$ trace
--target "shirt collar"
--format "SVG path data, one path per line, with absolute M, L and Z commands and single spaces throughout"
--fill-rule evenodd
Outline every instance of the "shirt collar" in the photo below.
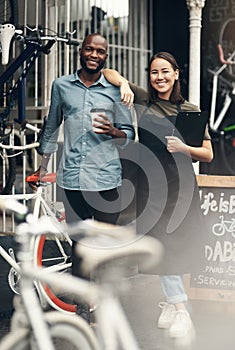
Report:
M 102 72 L 100 77 L 92 86 L 97 85 L 101 85 L 105 87 L 106 87 L 110 84 L 105 78 Z M 76 82 L 78 81 L 84 85 L 80 78 L 79 77 L 79 72 L 82 70 L 80 69 L 78 70 L 72 75 L 71 82 Z

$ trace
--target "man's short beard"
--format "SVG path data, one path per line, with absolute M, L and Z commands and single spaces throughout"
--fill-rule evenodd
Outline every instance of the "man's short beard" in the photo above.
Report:
M 85 60 L 81 57 L 80 58 L 80 63 L 81 67 L 88 73 L 91 74 L 95 74 L 99 72 L 103 69 L 105 62 L 102 62 L 101 65 L 100 63 L 96 69 L 91 69 L 86 66 Z

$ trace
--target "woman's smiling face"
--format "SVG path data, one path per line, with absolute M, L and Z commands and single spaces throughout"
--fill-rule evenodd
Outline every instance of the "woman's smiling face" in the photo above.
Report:
M 174 70 L 172 66 L 167 60 L 160 58 L 155 58 L 151 64 L 150 69 L 150 81 L 151 85 L 158 93 L 158 97 L 167 100 L 169 100 L 175 82 L 179 77 L 179 70 Z

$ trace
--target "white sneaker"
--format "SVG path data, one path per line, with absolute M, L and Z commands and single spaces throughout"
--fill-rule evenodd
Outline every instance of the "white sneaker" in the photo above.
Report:
M 187 310 L 179 310 L 175 312 L 175 317 L 170 327 L 169 332 L 170 337 L 175 338 L 179 338 L 187 336 L 193 329 L 193 325 L 189 314 Z
M 173 304 L 169 304 L 165 302 L 161 302 L 160 301 L 159 306 L 162 310 L 161 314 L 158 320 L 158 328 L 163 328 L 165 329 L 170 327 L 175 317 L 175 313 L 176 313 L 175 307 Z

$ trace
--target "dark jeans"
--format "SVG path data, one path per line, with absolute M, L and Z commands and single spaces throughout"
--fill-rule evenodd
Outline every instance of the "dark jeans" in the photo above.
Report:
M 120 208 L 121 207 L 119 195 L 117 188 L 112 189 L 104 191 L 96 192 L 85 191 L 69 190 L 64 189 L 63 202 L 64 202 L 66 218 L 67 223 L 73 223 L 77 221 L 94 218 L 95 220 L 104 222 L 114 224 L 116 223 L 119 216 Z M 73 240 L 72 253 L 72 274 L 78 276 L 82 276 L 82 272 L 80 270 L 80 258 L 76 256 L 75 249 L 77 242 Z
M 65 198 L 64 202 L 66 215 L 66 219 L 67 223 L 70 223 L 91 218 L 93 218 L 96 220 L 114 224 L 116 223 L 119 215 L 120 207 L 120 201 L 118 192 L 116 187 L 115 189 L 97 192 L 84 191 L 68 190 L 64 189 Z M 112 203 L 115 202 L 115 204 Z

